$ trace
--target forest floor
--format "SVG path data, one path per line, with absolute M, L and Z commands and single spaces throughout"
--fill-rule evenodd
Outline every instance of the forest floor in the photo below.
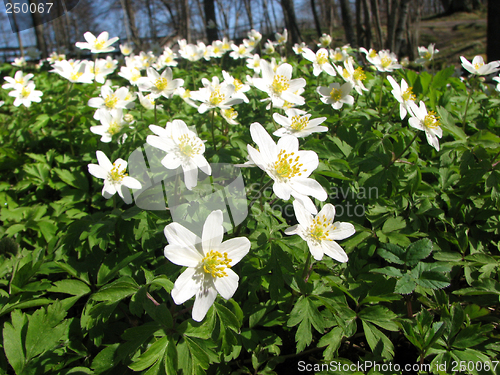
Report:
M 420 22 L 420 36 L 418 45 L 427 47 L 431 43 L 435 43 L 440 52 L 436 56 L 436 61 L 437 65 L 454 63 L 456 66 L 460 65 L 459 57 L 464 56 L 470 60 L 476 55 L 483 55 L 485 58 L 486 48 L 486 30 L 487 26 L 486 19 L 486 12 L 468 13 L 461 12 L 449 16 L 435 17 Z

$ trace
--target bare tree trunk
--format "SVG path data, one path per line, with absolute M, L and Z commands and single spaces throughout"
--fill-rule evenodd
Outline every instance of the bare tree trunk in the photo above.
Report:
M 31 15 L 34 27 L 36 39 L 37 48 L 41 51 L 41 57 L 44 59 L 48 57 L 47 49 L 44 37 L 44 31 L 41 14 L 37 12 L 31 13 Z M 38 6 L 37 0 L 30 0 L 30 5 L 33 4 L 36 6 Z
M 395 47 L 394 52 L 399 55 L 402 44 L 404 40 L 404 32 L 406 27 L 408 14 L 410 5 L 410 0 L 403 0 L 400 6 L 400 10 L 395 35 Z
M 364 39 L 364 26 L 362 20 L 363 9 L 362 8 L 362 1 L 360 0 L 356 0 L 356 37 L 357 45 L 360 46 L 365 46 Z
M 132 4 L 132 0 L 121 0 L 121 4 L 124 10 L 127 17 L 126 21 L 128 25 L 130 32 L 131 38 L 133 42 L 138 48 L 142 48 L 142 44 L 139 35 L 136 25 L 135 20 L 135 10 Z
M 296 20 L 294 5 L 293 0 L 281 0 L 281 4 L 283 9 L 286 27 L 291 35 L 291 40 L 292 44 L 296 43 L 302 39 L 300 33 Z
M 395 44 L 394 42 L 397 18 L 399 5 L 399 0 L 387 0 L 387 31 L 386 48 L 392 51 L 394 50 Z
M 322 33 L 320 24 L 319 19 L 317 13 L 316 7 L 315 0 L 310 0 L 312 12 L 313 12 L 313 15 L 316 31 L 318 38 L 322 36 Z
M 262 4 L 264 12 L 264 14 L 267 30 L 266 29 L 267 33 L 268 33 L 272 32 L 273 28 L 275 31 L 276 27 L 275 26 L 273 27 L 270 17 L 270 13 L 268 9 L 267 0 L 262 0 Z
M 217 27 L 215 11 L 215 5 L 214 0 L 204 0 L 205 25 L 208 42 L 210 45 L 214 41 L 218 39 L 217 31 Z
M 380 17 L 379 5 L 378 0 L 370 0 L 371 4 L 372 12 L 375 18 L 375 27 L 377 38 L 377 49 L 382 49 L 383 47 L 383 38 Z
M 14 29 L 17 35 L 18 42 L 21 55 L 21 57 L 24 57 L 24 50 L 21 35 L 19 31 L 19 30 L 16 18 L 15 12 L 12 12 L 12 17 L 14 25 Z M 12 2 L 13 1 L 9 0 L 9 2 L 12 6 Z
M 186 39 L 189 44 L 191 42 L 190 21 L 190 15 L 189 0 L 182 0 L 182 7 L 181 5 L 182 13 L 182 17 L 184 29 L 183 32 Z
M 252 11 L 251 4 L 251 0 L 243 0 L 244 5 L 245 7 L 249 22 L 250 26 L 250 30 L 254 28 L 253 24 Z
M 362 0 L 363 2 L 364 15 L 365 29 L 365 37 L 366 47 L 371 48 L 373 43 L 372 41 L 373 37 L 372 32 L 372 26 L 371 13 L 370 4 L 368 0 Z
M 490 61 L 500 60 L 500 1 L 488 0 L 487 28 L 487 61 L 492 62 Z
M 146 5 L 148 16 L 150 32 L 150 37 L 153 43 L 155 43 L 157 39 L 156 29 L 154 21 L 153 14 L 151 7 L 152 5 L 150 0 L 146 0 Z
M 350 4 L 349 0 L 340 0 L 341 9 L 342 17 L 342 21 L 347 41 L 351 46 L 355 48 L 356 46 L 355 34 L 353 26 L 352 16 L 350 8 Z

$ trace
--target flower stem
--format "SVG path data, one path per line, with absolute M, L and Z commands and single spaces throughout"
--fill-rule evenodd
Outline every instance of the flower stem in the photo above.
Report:
M 211 130 L 213 143 L 214 151 L 217 152 L 216 142 L 215 137 L 215 133 L 214 129 L 215 129 L 214 121 L 215 113 L 215 109 L 212 109 L 211 114 Z
M 266 184 L 262 186 L 258 193 L 252 200 L 248 207 L 248 211 L 250 211 L 255 202 L 260 198 L 263 193 L 264 190 L 274 182 L 272 179 L 271 180 L 266 183 Z
M 397 160 L 407 151 L 413 142 L 414 142 L 418 135 L 418 133 L 415 133 L 415 135 L 412 139 L 407 145 L 403 151 L 396 157 L 391 160 L 391 161 L 385 168 L 386 170 Z
M 378 110 L 380 112 L 382 105 L 383 90 L 385 78 L 386 78 L 386 72 L 382 73 L 382 79 L 380 89 L 380 94 Z
M 154 110 L 154 120 L 156 125 L 157 123 L 157 106 L 156 101 L 155 99 Z M 141 113 L 142 115 L 142 112 Z
M 307 283 L 310 276 L 310 273 L 312 269 L 311 258 L 311 252 L 308 252 L 307 258 L 305 263 L 302 277 L 304 278 L 304 282 Z
M 465 108 L 465 111 L 462 124 L 462 128 L 465 132 L 466 118 L 470 101 L 473 92 L 473 88 L 471 86 L 471 89 L 469 93 Z

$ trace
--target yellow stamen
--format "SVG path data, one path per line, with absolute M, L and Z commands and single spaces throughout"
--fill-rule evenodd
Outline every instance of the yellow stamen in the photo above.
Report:
M 116 121 L 112 121 L 114 122 L 111 122 L 108 129 L 108 133 L 111 135 L 115 135 L 116 134 L 121 130 L 121 125 L 120 127 Z
M 111 109 L 115 108 L 116 105 L 118 101 L 118 96 L 117 98 L 114 94 L 112 95 L 108 95 L 105 99 L 105 106 Z
M 318 242 L 323 240 L 332 241 L 329 237 L 331 231 L 337 229 L 328 219 L 325 215 L 318 216 L 314 218 L 313 222 L 308 229 L 309 235 L 313 240 Z
M 383 68 L 385 68 L 389 67 L 392 63 L 392 59 L 388 57 L 383 57 L 381 60 L 381 64 Z
M 272 87 L 275 93 L 280 94 L 285 91 L 290 87 L 290 83 L 289 85 L 290 80 L 286 77 L 282 75 L 275 75 L 273 80 Z
M 330 95 L 331 99 L 335 102 L 338 102 L 342 97 L 342 93 L 341 89 L 332 88 L 331 93 L 330 91 Z
M 362 68 L 361 67 L 357 67 L 359 68 L 356 68 L 353 74 L 353 78 L 356 80 L 362 81 L 366 79 L 366 76 Z
M 235 92 L 239 91 L 243 87 L 243 83 L 238 79 L 235 78 L 233 82 L 233 84 L 235 87 Z
M 225 95 L 220 93 L 220 89 L 218 88 L 217 88 L 210 94 L 209 101 L 211 105 L 216 106 L 220 104 L 225 98 Z
M 308 117 L 307 116 L 303 116 L 295 115 L 297 116 L 293 116 L 292 119 L 291 128 L 297 131 L 304 130 L 302 129 L 306 128 L 309 123 Z
M 168 81 L 167 79 L 163 77 L 159 77 L 155 82 L 154 85 L 159 91 L 163 91 L 168 85 Z
M 440 126 L 439 118 L 434 111 L 429 111 L 427 115 L 425 116 L 424 121 L 424 125 L 426 128 L 433 129 L 434 129 Z
M 412 87 L 409 87 L 402 95 L 403 100 L 405 101 L 414 100 L 412 101 L 416 100 L 416 98 L 412 91 Z
M 284 151 L 286 150 L 281 150 L 278 156 L 278 160 L 273 165 L 277 175 L 281 178 L 286 179 L 292 178 L 296 176 L 301 176 L 302 172 L 306 172 L 306 169 L 301 169 L 303 166 L 303 164 L 299 164 L 299 156 L 294 158 L 294 152 L 289 154 Z
M 202 144 L 195 138 L 190 138 L 189 134 L 184 134 L 178 139 L 180 152 L 184 155 L 188 157 L 192 157 L 193 155 L 198 154 L 200 153 Z
M 230 262 L 232 261 L 228 256 L 225 251 L 222 255 L 219 251 L 210 250 L 206 256 L 202 260 L 203 268 L 205 273 L 210 274 L 214 278 L 227 276 L 226 268 L 231 268 Z
M 317 63 L 320 65 L 322 65 L 328 62 L 328 58 L 326 53 L 324 52 L 322 52 L 317 54 Z
M 124 169 L 120 171 L 118 168 L 115 161 L 115 163 L 113 163 L 113 167 L 109 173 L 108 176 L 109 180 L 114 183 L 118 183 L 121 182 L 124 177 L 128 175 L 125 171 L 126 170 L 124 167 Z

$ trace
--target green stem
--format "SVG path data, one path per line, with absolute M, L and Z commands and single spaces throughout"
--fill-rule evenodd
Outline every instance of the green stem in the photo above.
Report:
M 258 193 L 252 200 L 248 207 L 248 211 L 250 211 L 252 207 L 259 198 L 263 195 L 263 191 L 275 181 L 271 179 L 266 184 L 262 186 Z
M 303 277 L 305 283 L 307 283 L 312 269 L 311 258 L 311 252 L 308 252 L 308 255 L 305 263 L 302 277 Z
M 462 128 L 465 132 L 466 119 L 469 105 L 471 97 L 472 97 L 473 90 L 472 86 L 466 103 L 465 111 L 462 124 Z
M 156 101 L 158 100 L 155 100 L 154 109 L 154 119 L 156 125 L 157 123 L 157 106 Z
M 386 170 L 397 160 L 407 151 L 413 142 L 414 142 L 418 135 L 418 133 L 415 133 L 415 135 L 412 139 L 407 145 L 403 151 L 396 157 L 385 167 Z
M 383 89 L 386 76 L 386 72 L 382 73 L 382 79 L 380 87 L 380 94 L 378 110 L 380 112 L 382 105 Z
M 215 109 L 212 109 L 211 114 L 211 130 L 213 143 L 214 151 L 217 152 L 216 142 L 215 137 L 215 128 L 214 121 L 215 113 Z
M 69 99 L 72 88 L 75 82 L 71 82 L 69 85 L 68 90 L 66 94 L 66 99 L 64 107 L 65 113 L 65 123 L 66 131 L 68 139 L 70 146 L 70 150 L 73 157 L 75 154 L 71 140 L 70 133 L 70 129 L 68 119 L 68 113 L 67 111 Z

